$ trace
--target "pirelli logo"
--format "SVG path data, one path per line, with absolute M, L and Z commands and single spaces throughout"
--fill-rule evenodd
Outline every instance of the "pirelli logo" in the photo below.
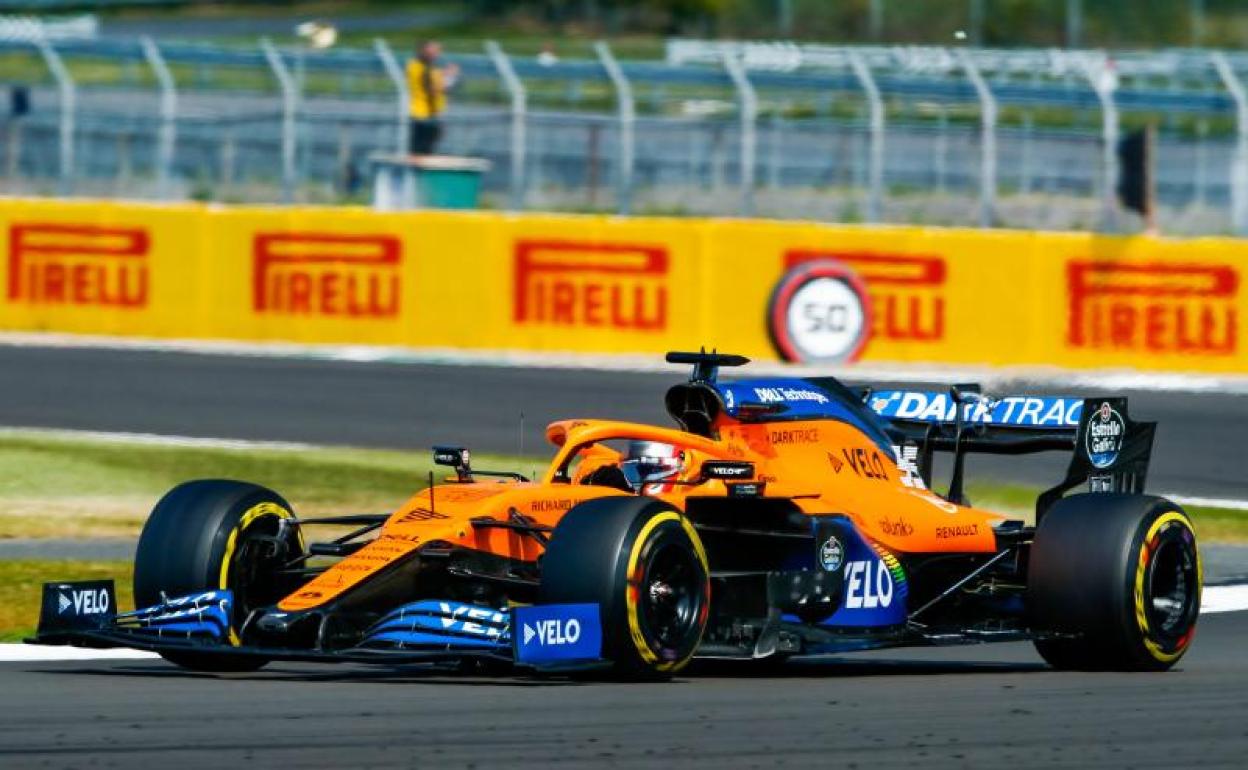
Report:
M 255 235 L 253 246 L 253 306 L 256 313 L 357 318 L 390 318 L 399 315 L 401 299 L 401 244 L 397 238 L 385 235 L 339 235 L 308 233 L 262 234 Z
M 611 244 L 565 241 L 520 241 L 515 243 L 513 319 L 517 324 L 599 328 L 647 332 L 664 331 L 668 325 L 669 257 L 667 250 L 659 246 Z
M 142 308 L 147 306 L 150 292 L 149 237 L 145 229 L 88 225 L 31 223 L 10 225 L 7 300 L 17 303 L 94 306 L 124 308 Z
M 1238 351 L 1237 334 L 1240 278 L 1236 270 L 1228 265 L 1151 263 L 1142 265 L 1077 259 L 1067 264 L 1069 314 L 1067 341 L 1072 348 L 1113 351 L 1231 355 Z
M 873 324 L 871 338 L 908 342 L 937 342 L 944 339 L 946 318 L 944 288 L 947 278 L 947 266 L 944 257 L 933 255 L 907 255 L 871 252 L 830 250 L 799 250 L 786 251 L 784 261 L 786 270 L 803 263 L 823 259 L 837 261 L 851 268 L 865 283 L 872 307 Z

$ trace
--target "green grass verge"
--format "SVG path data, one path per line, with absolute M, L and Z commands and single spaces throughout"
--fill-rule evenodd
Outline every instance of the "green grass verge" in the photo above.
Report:
M 1190 516 L 1198 536 L 1202 542 L 1248 543 L 1248 511 L 1233 510 L 1206 506 L 1184 505 L 1184 509 Z M 989 485 L 968 483 L 967 494 L 975 505 L 1024 518 L 1030 522 L 1034 517 L 1034 508 L 1039 489 L 1019 485 Z
M 1248 543 L 1248 511 L 1233 510 L 1201 506 L 1185 505 L 1184 508 L 1192 519 L 1195 530 L 1202 542 Z
M 136 537 L 151 507 L 170 488 L 183 481 L 198 478 L 228 478 L 252 481 L 279 491 L 302 515 L 349 512 L 391 511 L 418 490 L 424 488 L 433 467 L 429 453 L 343 448 L 227 448 L 134 443 L 35 431 L 0 431 L 0 538 L 29 537 Z M 542 466 L 541 462 L 476 455 L 473 463 L 480 468 L 519 470 L 527 474 Z
M 43 583 L 64 580 L 85 580 L 111 578 L 115 579 L 119 606 L 127 610 L 133 606 L 132 585 L 132 564 L 125 562 L 19 561 L 0 561 L 0 642 L 15 642 L 32 635 L 38 620 Z

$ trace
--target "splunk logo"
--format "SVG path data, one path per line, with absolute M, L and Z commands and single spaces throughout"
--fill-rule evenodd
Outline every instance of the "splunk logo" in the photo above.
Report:
M 668 324 L 668 290 L 669 256 L 664 247 L 563 241 L 522 241 L 516 241 L 514 263 L 513 319 L 517 324 L 530 324 L 652 332 L 664 331 Z
M 385 235 L 339 235 L 304 233 L 256 234 L 253 245 L 253 306 L 256 313 L 359 318 L 391 318 L 399 315 L 401 302 L 401 244 L 397 238 Z
M 13 224 L 9 230 L 9 262 L 7 298 L 14 303 L 72 305 L 130 308 L 142 308 L 148 304 L 150 278 L 148 260 L 150 241 L 146 230 L 135 228 L 99 227 L 85 224 Z
M 1067 341 L 1071 347 L 1085 349 L 1233 355 L 1237 349 L 1237 306 L 1239 302 L 1239 277 L 1233 266 L 1222 264 L 1126 264 L 1098 261 L 1071 261 L 1067 266 L 1069 313 Z
M 827 249 L 823 250 L 789 250 L 784 255 L 785 269 L 813 260 L 830 259 L 848 265 L 865 284 L 872 305 L 872 320 L 871 337 L 879 339 L 910 342 L 934 342 L 944 339 L 946 315 L 944 291 L 947 275 L 946 261 L 943 257 L 932 255 L 907 255 Z

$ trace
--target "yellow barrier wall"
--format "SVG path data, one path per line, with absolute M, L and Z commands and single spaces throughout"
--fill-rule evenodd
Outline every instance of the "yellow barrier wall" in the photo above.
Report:
M 852 268 L 865 282 L 875 320 L 862 360 L 1109 367 L 1212 372 L 1247 372 L 1244 274 L 1248 269 L 1248 242 L 1226 239 L 1173 240 L 1135 237 L 769 222 L 433 212 L 382 214 L 355 208 L 275 208 L 5 200 L 0 205 L 5 254 L 0 263 L 0 328 L 122 335 L 476 348 L 647 353 L 706 345 L 762 358 L 776 358 L 764 319 L 774 285 L 788 268 L 816 259 L 834 259 Z

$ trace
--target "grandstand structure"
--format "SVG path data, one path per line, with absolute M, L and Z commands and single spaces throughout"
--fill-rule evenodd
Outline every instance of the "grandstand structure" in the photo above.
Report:
M 486 203 L 502 208 L 729 215 L 960 225 L 1079 228 L 1131 231 L 1142 224 L 1116 202 L 1117 144 L 1125 132 L 1150 124 L 1156 127 L 1154 174 L 1161 230 L 1174 233 L 1248 233 L 1248 54 L 1205 50 L 1124 51 L 801 45 L 791 43 L 671 40 L 662 61 L 617 60 L 606 43 L 596 46 L 596 59 L 558 59 L 509 56 L 498 44 L 448 57 L 461 66 L 465 82 L 452 99 L 443 151 L 490 159 Z M 365 201 L 370 156 L 404 147 L 406 108 L 401 56 L 379 39 L 373 47 L 318 50 L 260 40 L 253 46 L 36 34 L 0 36 L 0 80 L 29 93 L 29 110 L 2 121 L 0 188 L 4 192 L 276 202 Z

